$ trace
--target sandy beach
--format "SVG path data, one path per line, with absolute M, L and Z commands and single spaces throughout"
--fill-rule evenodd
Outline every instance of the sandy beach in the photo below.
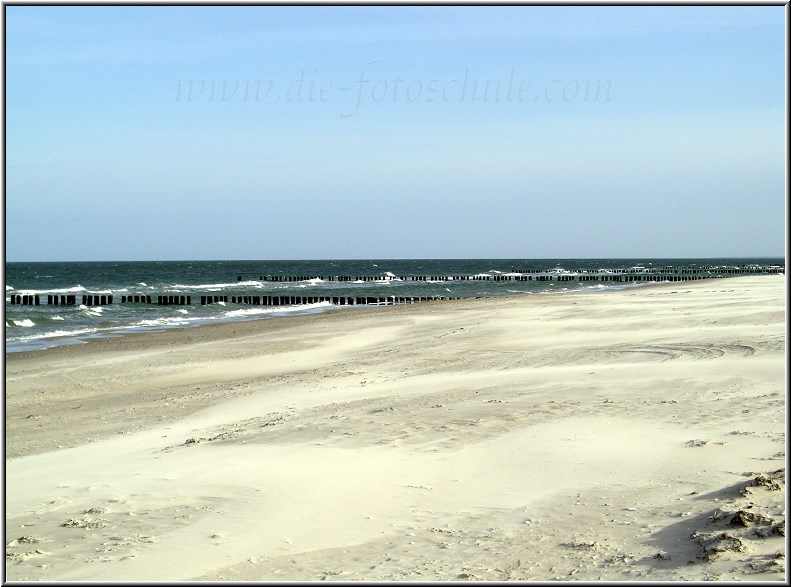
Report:
M 785 418 L 785 276 L 760 276 L 667 284 L 608 292 L 460 300 L 353 310 L 135 335 L 6 356 L 6 579 L 98 581 L 465 580 L 785 580 Z

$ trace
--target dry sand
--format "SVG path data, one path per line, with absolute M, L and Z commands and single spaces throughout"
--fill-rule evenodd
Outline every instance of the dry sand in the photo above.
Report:
M 785 280 L 782 275 L 689 282 L 611 292 L 450 301 L 220 325 L 105 340 L 6 357 L 6 578 L 10 580 L 434 580 L 593 580 L 750 579 L 785 581 Z

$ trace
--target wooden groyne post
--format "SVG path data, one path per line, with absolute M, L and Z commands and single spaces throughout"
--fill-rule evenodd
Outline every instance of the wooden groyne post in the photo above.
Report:
M 89 306 L 98 306 L 109 305 L 113 304 L 114 298 L 112 294 L 108 295 L 94 294 L 86 294 L 82 296 L 82 305 Z

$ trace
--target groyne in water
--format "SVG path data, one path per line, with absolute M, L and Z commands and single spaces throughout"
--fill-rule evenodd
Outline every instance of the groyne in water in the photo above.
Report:
M 262 282 L 309 282 L 314 281 L 356 283 L 379 282 L 442 282 L 483 281 L 500 282 L 523 281 L 546 282 L 575 282 L 612 284 L 642 282 L 672 282 L 751 275 L 784 274 L 784 265 L 757 266 L 751 265 L 738 267 L 720 266 L 688 267 L 683 266 L 635 267 L 620 269 L 540 270 L 520 269 L 507 273 L 484 273 L 465 275 L 409 275 L 400 277 L 392 273 L 377 275 L 339 275 L 333 276 L 311 275 L 259 275 L 258 280 Z M 450 296 L 319 296 L 270 295 L 206 295 L 194 298 L 195 304 L 206 305 L 219 303 L 264 306 L 283 306 L 325 303 L 341 306 L 360 305 L 386 305 L 416 303 L 439 300 L 460 299 Z M 80 296 L 70 295 L 46 295 L 46 305 L 76 306 L 78 302 L 85 306 L 101 306 L 115 304 L 147 304 L 193 306 L 193 295 L 175 295 L 137 294 L 123 296 L 84 294 Z M 43 305 L 44 294 L 23 295 L 13 294 L 6 298 L 6 303 L 12 305 Z M 237 274 L 236 279 L 240 282 L 245 278 Z
M 519 269 L 503 274 L 447 275 L 443 276 L 411 275 L 400 277 L 393 274 L 353 276 L 328 276 L 260 275 L 258 279 L 262 281 L 279 282 L 293 282 L 318 280 L 334 282 L 356 282 L 396 280 L 405 281 L 538 281 L 588 281 L 611 282 L 656 281 L 682 281 L 743 275 L 778 274 L 784 273 L 784 265 L 762 266 L 725 267 L 719 266 L 689 267 L 679 267 L 671 266 L 663 267 L 591 270 L 587 269 L 551 271 L 543 270 Z M 243 277 L 237 275 L 237 280 L 241 281 Z
M 328 303 L 335 305 L 383 305 L 406 304 L 440 300 L 461 299 L 457 297 L 443 296 L 373 296 L 282 296 L 242 295 L 236 296 L 220 295 L 222 296 L 200 296 L 200 305 L 223 303 L 263 306 L 283 306 Z M 193 305 L 193 296 L 163 295 L 134 295 L 115 297 L 111 295 L 83 295 L 80 299 L 82 306 L 102 306 L 115 303 L 126 304 L 147 304 L 188 306 Z M 12 305 L 41 305 L 41 295 L 13 295 L 5 301 Z M 77 306 L 77 296 L 47 296 L 48 300 L 47 305 Z

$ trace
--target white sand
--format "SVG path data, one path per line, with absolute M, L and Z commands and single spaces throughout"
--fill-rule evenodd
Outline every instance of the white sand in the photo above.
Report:
M 785 579 L 785 277 L 765 276 L 682 283 L 611 292 L 426 303 L 421 305 L 348 311 L 133 336 L 6 357 L 6 578 L 10 580 L 293 580 L 572 579 L 576 580 Z M 730 524 L 740 510 L 747 526 Z

